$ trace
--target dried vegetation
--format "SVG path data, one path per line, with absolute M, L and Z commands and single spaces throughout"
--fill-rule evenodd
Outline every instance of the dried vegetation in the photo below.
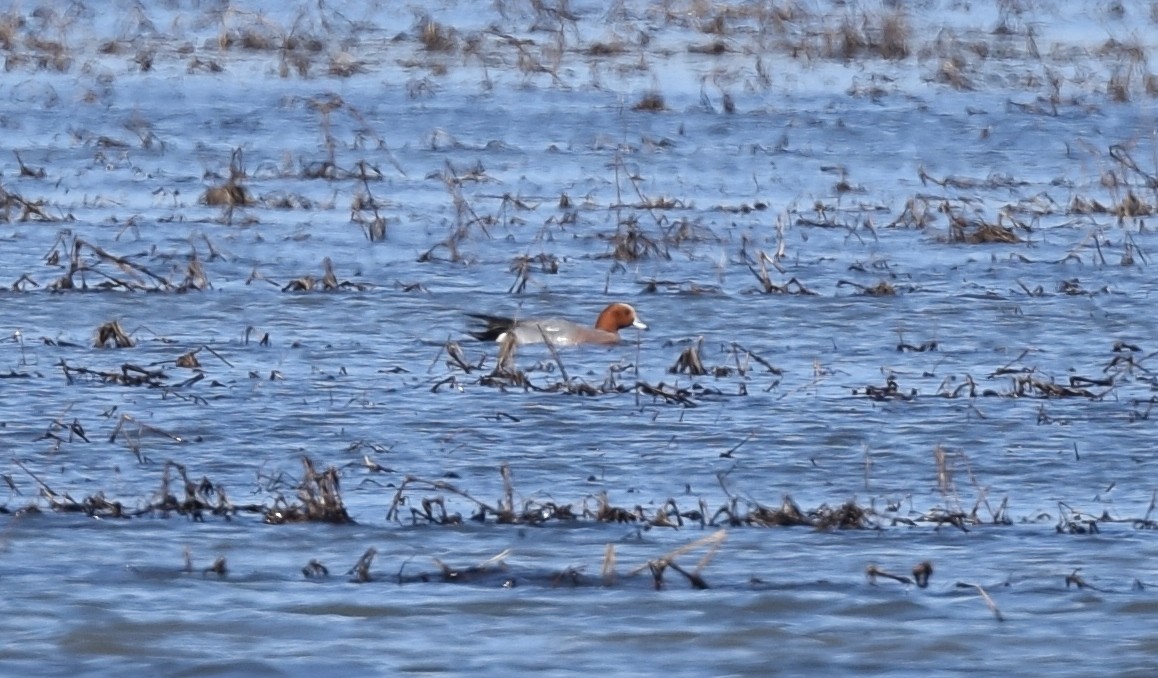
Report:
M 655 590 L 666 588 L 665 572 L 676 572 L 694 589 L 710 588 L 702 573 L 724 544 L 728 530 L 748 528 L 806 528 L 820 531 L 881 530 L 893 528 L 948 527 L 965 532 L 1013 526 L 1007 497 L 996 508 L 989 502 L 987 489 L 978 485 L 965 454 L 937 447 L 932 454 L 937 485 L 944 503 L 921 513 L 902 510 L 904 502 L 890 502 L 880 508 L 850 500 L 803 510 L 789 495 L 774 503 L 765 503 L 746 493 L 736 493 L 728 485 L 728 472 L 717 475 L 724 499 L 714 507 L 706 496 L 693 497 L 682 506 L 672 497 L 658 504 L 617 505 L 604 490 L 569 504 L 537 497 L 519 498 L 509 465 L 500 467 L 502 490 L 497 502 L 489 503 L 448 480 L 434 480 L 401 475 L 386 508 L 386 521 L 400 525 L 454 527 L 469 521 L 478 525 L 546 527 L 555 524 L 591 523 L 629 526 L 634 530 L 697 530 L 709 533 L 619 574 L 617 551 L 612 543 L 605 548 L 598 578 L 573 567 L 560 572 L 516 571 L 505 563 L 510 551 L 479 565 L 458 569 L 434 557 L 435 571 L 405 574 L 406 564 L 389 580 L 399 584 L 433 582 L 511 587 L 525 581 L 550 586 L 618 586 L 647 572 Z M 222 486 L 205 477 L 194 481 L 184 465 L 169 460 L 161 467 L 158 491 L 131 505 L 98 492 L 77 501 L 67 492 L 58 492 L 23 464 L 16 462 L 35 486 L 48 511 L 112 519 L 165 519 L 177 516 L 198 522 L 213 517 L 229 520 L 248 513 L 271 525 L 306 522 L 353 524 L 339 491 L 343 472 L 332 466 L 320 471 L 309 457 L 302 457 L 302 477 L 295 482 L 284 474 L 263 478 L 262 492 L 274 496 L 270 503 L 234 504 Z M 1077 535 L 1095 534 L 1115 524 L 1126 524 L 1138 530 L 1158 529 L 1158 522 L 1150 519 L 1155 507 L 1153 500 L 1143 516 L 1124 519 L 1092 514 L 1059 502 L 1056 532 Z M 912 576 L 892 574 L 875 564 L 867 565 L 865 573 L 872 585 L 881 579 L 926 588 L 934 570 L 932 562 L 923 560 L 912 568 Z M 367 583 L 384 578 L 370 571 L 379 550 L 370 547 L 347 573 L 358 583 Z M 971 508 L 964 508 L 955 479 L 966 473 L 977 492 Z M 330 569 L 314 558 L 301 571 L 306 578 L 328 578 Z M 366 457 L 360 467 L 371 476 L 395 473 Z M 89 442 L 78 421 L 56 428 Z M 698 551 L 702 554 L 694 567 L 681 566 L 679 558 Z M 224 559 L 218 559 L 206 572 L 226 576 Z M 29 503 L 16 514 L 40 513 L 41 504 Z M 456 509 L 456 501 L 471 508 L 468 516 Z M 281 488 L 293 489 L 293 499 L 286 499 Z M 1039 523 L 1048 516 L 1038 513 L 1032 522 Z M 753 579 L 749 584 L 759 587 L 767 582 Z M 1080 578 L 1066 584 L 1084 585 Z
M 876 204 L 841 166 L 831 192 L 769 217 L 767 200 L 700 210 L 689 197 L 656 191 L 644 157 L 677 149 L 681 139 L 643 136 L 592 145 L 608 155 L 606 184 L 614 186 L 614 200 L 584 196 L 571 186 L 548 186 L 546 198 L 512 194 L 481 160 L 458 165 L 450 160 L 424 178 L 443 187 L 449 207 L 445 237 L 416 257 L 423 264 L 466 267 L 480 260 L 476 248 L 512 237 L 529 224 L 540 229 L 533 246 L 504 254 L 517 295 L 567 271 L 568 259 L 550 250 L 552 239 L 564 235 L 597 242 L 612 273 L 678 259 L 704 259 L 703 246 L 728 248 L 720 268 L 734 266 L 754 279 L 753 306 L 779 295 L 810 297 L 852 290 L 857 297 L 887 298 L 921 291 L 883 258 L 854 266 L 830 291 L 792 274 L 807 254 L 794 236 L 824 231 L 864 245 L 886 229 L 925 232 L 922 247 L 999 253 L 1012 262 L 1031 263 L 1046 222 L 1085 233 L 1064 258 L 1044 264 L 1107 264 L 1107 233 L 1117 228 L 1117 264 L 1146 265 L 1149 257 L 1132 238 L 1158 210 L 1158 168 L 1136 160 L 1129 142 L 1086 153 L 1101 167 L 1100 192 L 1022 195 L 1029 182 L 995 171 L 975 177 L 918 172 L 921 191 L 904 197 L 900 211 Z M 1094 52 L 1041 54 L 1032 27 L 1006 14 L 989 32 L 916 35 L 908 10 L 892 2 L 877 12 L 842 3 L 662 3 L 649 7 L 638 36 L 607 35 L 583 44 L 567 3 L 533 2 L 525 36 L 493 28 L 467 33 L 423 13 L 407 32 L 375 50 L 414 74 L 405 91 L 417 105 L 440 94 L 439 78 L 453 68 L 478 68 L 487 89 L 493 68 L 514 69 L 526 85 L 575 86 L 576 58 L 591 71 L 649 72 L 649 23 L 688 27 L 695 36 L 680 50 L 692 59 L 748 59 L 742 76 L 719 69 L 704 80 L 703 109 L 736 112 L 735 92 L 769 92 L 774 79 L 772 58 L 919 69 L 928 83 L 963 91 L 986 87 L 986 64 L 1030 58 L 1040 69 L 1008 76 L 1027 94 L 1009 102 L 1011 112 L 1043 117 L 1158 96 L 1144 43 L 1110 39 Z M 847 499 L 804 509 L 789 496 L 766 502 L 731 489 L 721 473 L 719 495 L 620 505 L 604 490 L 566 504 L 543 493 L 517 500 L 510 467 L 501 466 L 502 497 L 488 502 L 446 480 L 397 475 L 383 504 L 388 522 L 411 526 L 604 524 L 643 529 L 697 529 L 711 532 L 620 575 L 614 546 L 607 545 L 598 577 L 571 568 L 547 577 L 551 585 L 611 584 L 646 572 L 657 589 L 673 571 L 694 588 L 708 588 L 702 572 L 724 542 L 725 529 L 792 527 L 828 531 L 929 527 L 968 530 L 1012 525 L 1007 499 L 992 507 L 963 453 L 938 446 L 931 476 L 944 502 L 921 513 Z M 318 152 L 252 173 L 239 146 L 232 151 L 227 170 L 206 172 L 199 200 L 223 226 L 242 228 L 259 223 L 266 209 L 314 211 L 320 205 L 306 195 L 263 191 L 262 175 L 346 191 L 350 227 L 371 243 L 385 243 L 405 215 L 388 199 L 390 168 L 406 177 L 375 122 L 340 96 L 328 93 L 286 102 L 317 124 Z M 784 370 L 733 340 L 712 355 L 703 336 L 682 342 L 668 370 L 675 383 L 648 382 L 631 362 L 611 363 L 603 375 L 571 375 L 561 353 L 548 344 L 549 359 L 525 366 L 511 341 L 490 352 L 447 340 L 431 363 L 445 370 L 428 378 L 430 393 L 467 389 L 631 398 L 637 404 L 683 408 L 779 388 Z M 58 178 L 56 167 L 30 164 L 17 153 L 15 175 L 0 188 L 0 223 L 60 230 L 40 269 L 22 272 L 8 288 L 17 294 L 98 292 L 180 294 L 213 289 L 213 264 L 226 258 L 208 237 L 190 238 L 188 252 L 131 251 L 118 237 L 101 245 L 74 232 L 71 207 L 32 195 Z M 100 57 L 148 73 L 179 59 L 188 78 L 213 78 L 230 69 L 230 56 L 271 60 L 282 78 L 359 78 L 377 67 L 351 33 L 309 19 L 288 27 L 229 7 L 216 15 L 217 39 L 207 46 L 184 45 L 160 33 L 138 5 L 123 38 L 100 45 Z M 185 517 L 192 520 L 253 514 L 266 523 L 353 523 L 340 492 L 351 467 L 320 469 L 303 456 L 301 478 L 260 477 L 265 503 L 234 504 L 219 483 L 191 478 L 185 465 L 171 460 L 162 465 L 156 493 L 131 501 L 109 499 L 101 490 L 79 500 L 55 489 L 18 460 L 40 497 L 14 513 L 49 511 L 112 519 Z M 1039 400 L 1038 425 L 1057 421 L 1046 405 L 1063 400 L 1107 401 L 1129 379 L 1158 384 L 1139 346 L 1114 344 L 1099 372 L 1055 374 L 1018 358 L 981 374 L 947 375 L 934 394 L 922 395 L 905 374 L 882 369 L 883 383 L 851 388 L 852 396 L 902 407 L 923 397 Z M 201 406 L 209 401 L 199 388 L 215 384 L 202 360 L 208 353 L 230 367 L 229 359 L 210 346 L 173 348 L 162 361 L 129 361 L 151 343 L 146 329 L 126 329 L 114 318 L 95 328 L 89 357 L 119 365 L 91 368 L 63 359 L 57 364 L 67 385 L 148 389 Z M 69 17 L 14 7 L 0 16 L 0 54 L 9 73 L 76 73 L 83 60 L 69 38 Z M 72 129 L 70 139 L 111 165 L 133 153 L 164 153 L 165 145 L 146 120 L 133 120 L 112 137 Z M 320 252 L 322 269 L 284 281 L 271 280 L 255 266 L 246 284 L 262 281 L 286 293 L 370 291 L 377 283 L 338 279 L 332 259 Z M 1122 519 L 1059 503 L 1054 529 L 1061 534 L 1089 535 L 1122 523 L 1140 530 L 1158 529 L 1153 502 L 1141 517 Z M 516 582 L 503 554 L 480 565 L 457 568 L 436 559 L 432 572 L 395 575 L 393 582 Z M 109 443 L 120 443 L 147 467 L 149 439 L 179 446 L 188 441 L 111 409 Z M 656 121 L 681 111 L 655 86 L 624 98 L 624 108 Z M 1017 283 L 1026 297 L 1109 293 L 1068 274 L 1047 285 Z M 54 417 L 41 438 L 53 446 L 90 443 L 94 426 Z M 927 586 L 934 567 L 924 560 L 903 576 L 869 564 L 867 578 Z M 718 293 L 722 285 L 652 279 L 641 282 L 647 292 Z M 434 130 L 424 152 L 471 149 L 444 130 Z M 372 547 L 347 572 L 355 582 L 374 582 Z M 1111 64 L 1104 82 L 1090 83 L 1092 69 L 1064 70 L 1092 59 Z M 891 95 L 887 78 L 848 93 L 877 98 Z M 1131 402 L 1130 422 L 1148 420 L 1156 399 Z M 970 477 L 977 496 L 970 509 L 957 492 L 957 478 Z M 769 147 L 753 145 L 750 152 L 778 156 L 791 146 L 787 136 Z M 898 352 L 940 351 L 938 341 L 898 344 Z M 373 478 L 394 474 L 367 456 L 359 467 Z M 324 579 L 330 569 L 311 559 L 302 575 Z M 100 77 L 82 97 L 87 105 L 102 102 Z M 738 223 L 756 233 L 736 241 L 722 234 Z M 228 576 L 222 557 L 202 573 Z M 819 365 L 806 389 L 832 375 Z M 680 562 L 693 551 L 702 555 L 694 568 Z M 42 341 L 81 352 L 84 348 L 44 337 Z M 1089 587 L 1075 571 L 1065 585 Z M 398 284 L 405 291 L 422 292 L 422 283 Z M 12 371 L 3 378 L 33 378 L 33 373 Z M 1001 619 L 985 590 L 976 588 Z

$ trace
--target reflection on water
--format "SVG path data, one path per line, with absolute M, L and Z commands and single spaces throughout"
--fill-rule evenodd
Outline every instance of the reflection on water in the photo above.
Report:
M 81 5 L 13 9 L 6 20 L 0 118 L 15 153 L 4 170 L 0 437 L 9 449 L 3 540 L 8 672 L 105 674 L 120 668 L 202 674 L 655 672 L 699 674 L 967 672 L 993 666 L 1008 674 L 1139 675 L 1152 670 L 1153 500 L 1150 262 L 1155 195 L 1153 130 L 1145 4 L 1076 3 L 1052 12 L 997 3 L 908 9 L 626 2 L 611 9 L 580 3 L 443 7 L 429 15 L 363 5 L 125 8 L 111 14 Z M 492 375 L 498 347 L 469 340 L 465 313 L 590 318 L 611 299 L 629 300 L 652 327 L 609 349 L 519 349 L 512 374 Z M 303 456 L 338 472 L 341 498 L 356 524 L 263 524 L 262 511 L 302 504 Z M 935 566 L 927 589 L 907 582 L 922 561 Z M 198 520 L 165 502 L 207 499 Z

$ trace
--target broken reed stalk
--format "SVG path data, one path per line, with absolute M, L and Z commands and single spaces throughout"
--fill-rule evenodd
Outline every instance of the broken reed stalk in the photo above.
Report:
M 124 257 L 118 257 L 97 246 L 78 238 L 73 241 L 73 251 L 72 264 L 76 270 L 70 270 L 69 277 L 74 272 L 87 267 L 82 267 L 79 262 L 80 250 L 85 247 L 102 259 L 110 261 L 123 270 L 131 270 L 146 276 L 165 289 L 171 289 L 172 285 L 167 279 L 154 273 L 144 266 L 135 263 Z
M 370 567 L 377 553 L 377 549 L 373 547 L 369 547 L 350 570 L 345 574 L 354 576 L 352 581 L 356 583 L 366 583 L 372 581 L 370 573 Z
M 116 348 L 131 348 L 136 344 L 131 337 L 123 330 L 118 321 L 110 321 L 100 326 L 97 331 L 97 335 L 94 344 L 94 348 L 103 348 L 111 341 Z
M 30 470 L 18 459 L 13 458 L 13 462 L 18 466 L 37 484 L 40 489 L 40 495 L 52 502 L 58 495 L 52 490 L 50 486 Z
M 153 272 L 147 267 L 133 262 L 130 258 L 117 256 L 83 239 L 73 236 L 71 242 L 62 234 L 45 257 L 47 264 L 55 266 L 61 263 L 61 248 L 68 253 L 67 272 L 48 286 L 51 291 L 65 291 L 77 289 L 79 284 L 73 278 L 79 274 L 90 273 L 107 279 L 94 287 L 101 289 L 121 289 L 129 291 L 173 291 L 178 293 L 211 288 L 211 284 L 194 248 L 185 270 L 185 279 L 177 285 L 168 279 Z M 119 277 L 96 267 L 91 263 L 83 260 L 82 255 L 86 251 L 96 256 L 99 262 L 111 262 L 118 270 L 131 274 L 125 277 Z M 21 278 L 35 286 L 39 286 L 26 275 Z M 82 278 L 79 289 L 88 289 L 88 285 Z M 18 291 L 22 281 L 18 280 L 14 287 Z
M 540 334 L 560 371 L 564 385 L 570 385 L 570 380 L 560 355 L 554 344 L 546 334 L 541 325 L 537 327 Z
M 795 277 L 790 278 L 784 285 L 778 285 L 773 282 L 767 269 L 767 262 L 771 262 L 779 271 L 779 264 L 765 253 L 761 251 L 758 259 L 759 269 L 753 264 L 744 250 L 742 256 L 747 267 L 760 284 L 760 288 L 754 291 L 765 295 L 777 294 L 784 294 L 810 296 L 818 296 L 818 293 L 807 288 Z
M 701 355 L 704 339 L 701 335 L 696 342 L 682 351 L 674 364 L 668 368 L 668 373 L 675 374 L 687 372 L 691 376 L 699 376 L 706 375 L 708 371 L 703 364 Z
M 292 280 L 280 289 L 284 292 L 309 292 L 319 288 L 324 291 L 331 291 L 351 289 L 359 291 L 363 291 L 374 288 L 374 284 L 347 280 L 339 280 L 334 273 L 332 260 L 327 256 L 322 260 L 323 275 L 320 280 L 313 275 L 305 275 Z M 258 279 L 254 276 L 259 276 L 256 270 L 250 279 Z
M 942 496 L 947 497 L 951 496 L 956 496 L 956 489 L 953 480 L 953 473 L 948 460 L 948 453 L 941 445 L 937 445 L 934 450 L 934 458 L 937 475 L 937 487 Z
M 321 282 L 323 289 L 328 291 L 337 289 L 339 285 L 338 281 L 334 272 L 331 258 L 327 256 L 322 261 L 324 274 Z
M 503 463 L 500 468 L 500 473 L 503 484 L 503 498 L 500 504 L 500 516 L 499 518 L 501 522 L 513 522 L 515 514 L 513 497 L 514 491 L 509 464 Z
M 164 437 L 174 442 L 179 443 L 185 442 L 183 438 L 165 430 L 137 421 L 131 414 L 123 413 L 120 417 L 116 426 L 108 439 L 109 443 L 115 442 L 116 438 L 123 433 L 127 433 L 126 423 L 133 423 L 136 427 L 136 434 L 138 441 L 142 433 L 153 433 Z
M 931 561 L 926 560 L 919 563 L 913 568 L 913 574 L 915 582 L 920 588 L 927 588 L 930 579 L 933 573 L 933 565 Z
M 359 161 L 359 173 L 363 185 L 364 195 L 360 194 L 356 196 L 351 207 L 351 220 L 360 224 L 364 234 L 370 242 L 380 242 L 385 240 L 387 227 L 385 218 L 379 213 L 379 204 L 373 195 L 370 186 L 370 173 L 365 162 Z M 367 210 L 372 212 L 372 217 L 366 217 L 361 214 Z
M 329 577 L 329 571 L 327 567 L 322 564 L 318 559 L 311 559 L 307 565 L 302 568 L 302 575 L 308 579 L 314 579 Z
M 503 338 L 500 344 L 494 372 L 501 375 L 516 375 L 518 371 L 514 361 L 517 343 L 514 333 L 508 332 Z
M 640 381 L 635 384 L 635 390 L 639 393 L 652 396 L 670 404 L 678 404 L 687 408 L 694 408 L 699 407 L 692 397 L 692 391 L 688 388 L 681 388 L 674 386 L 668 386 L 662 382 L 655 385 Z
M 202 576 L 210 574 L 214 574 L 221 578 L 225 577 L 228 572 L 225 556 L 219 556 L 211 566 L 205 568 L 202 572 Z
M 906 576 L 893 574 L 886 571 L 873 564 L 866 566 L 866 576 L 871 584 L 875 586 L 877 578 L 884 578 L 908 585 L 915 584 L 920 588 L 926 588 L 933 572 L 933 566 L 931 561 L 923 561 L 912 568 L 913 579 Z
M 663 583 L 662 579 L 663 573 L 669 567 L 687 578 L 692 587 L 698 589 L 705 589 L 709 587 L 700 574 L 709 563 L 727 536 L 727 531 L 723 529 L 677 548 L 658 558 L 650 560 L 629 572 L 627 576 L 634 576 L 646 570 L 652 573 L 657 590 L 662 588 Z M 692 572 L 688 572 L 675 563 L 675 559 L 682 555 L 706 546 L 708 551 L 701 558 Z
M 500 511 L 492 507 L 488 504 L 475 498 L 468 493 L 447 482 L 439 480 L 433 481 L 413 476 L 406 476 L 396 491 L 386 515 L 386 520 L 392 520 L 401 523 L 400 508 L 406 501 L 405 491 L 412 486 L 424 486 L 430 489 L 449 492 L 462 497 L 475 504 L 480 510 L 484 518 L 487 513 L 494 515 L 500 515 Z
M 1003 622 L 1004 618 L 999 608 L 982 586 L 978 584 L 972 584 L 983 600 L 988 608 L 993 614 L 995 618 L 998 622 Z
M 455 568 L 436 558 L 431 559 L 438 568 L 441 581 L 448 583 L 464 583 L 507 571 L 506 559 L 512 552 L 508 549 L 474 566 L 463 568 Z M 577 571 L 569 570 L 555 577 L 553 585 L 557 585 L 560 579 L 569 574 L 578 577 Z M 505 588 L 511 588 L 516 584 L 514 579 L 507 579 L 501 584 Z M 429 581 L 428 577 L 424 575 L 418 575 L 418 581 Z
M 235 366 L 227 359 L 207 344 L 204 344 L 195 351 L 206 350 L 217 358 L 223 363 L 227 366 L 231 368 Z
M 614 544 L 608 543 L 605 548 L 603 561 L 601 569 L 601 575 L 602 581 L 605 586 L 609 586 L 614 584 L 616 579 L 616 574 L 615 570 L 616 564 L 616 554 Z
M 766 359 L 754 352 L 733 341 L 731 345 L 734 351 L 742 352 L 746 358 L 749 358 L 764 366 L 772 374 L 779 376 L 783 374 L 783 370 L 774 366 Z
M 228 178 L 223 185 L 208 188 L 202 196 L 202 201 L 209 206 L 220 206 L 224 208 L 223 220 L 227 225 L 232 223 L 233 212 L 236 207 L 246 207 L 254 203 L 244 185 L 244 181 L 247 177 L 243 160 L 243 152 L 241 148 L 236 148 L 232 151 Z
M 445 351 L 447 358 L 446 365 L 453 368 L 456 368 L 467 374 L 469 374 L 482 365 L 473 365 L 467 358 L 462 348 L 459 344 L 448 337 L 447 341 L 443 345 L 440 351 L 435 357 L 428 369 L 428 373 Z

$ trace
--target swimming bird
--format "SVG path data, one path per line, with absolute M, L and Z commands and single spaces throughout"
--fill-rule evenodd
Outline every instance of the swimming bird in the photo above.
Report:
M 619 330 L 630 327 L 646 330 L 648 326 L 640 321 L 633 306 L 616 301 L 604 308 L 597 318 L 593 327 L 584 326 L 563 318 L 546 318 L 517 320 L 506 317 L 469 313 L 467 315 L 485 324 L 485 329 L 468 332 L 474 337 L 483 341 L 503 342 L 508 333 L 513 333 L 516 345 L 543 343 L 545 338 L 556 346 L 572 346 L 586 344 L 610 345 L 620 342 Z

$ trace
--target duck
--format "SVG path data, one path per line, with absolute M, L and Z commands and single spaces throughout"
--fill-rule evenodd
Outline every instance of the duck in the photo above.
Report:
M 634 308 L 625 302 L 614 302 L 605 307 L 598 316 L 593 327 L 582 325 L 563 318 L 545 318 L 517 320 L 506 317 L 472 313 L 466 315 L 485 324 L 485 328 L 478 331 L 469 331 L 470 335 L 482 341 L 504 342 L 508 336 L 513 336 L 516 345 L 522 345 L 548 342 L 557 347 L 575 346 L 587 344 L 610 345 L 620 343 L 619 330 L 631 327 L 645 331 L 649 327 L 640 320 Z

